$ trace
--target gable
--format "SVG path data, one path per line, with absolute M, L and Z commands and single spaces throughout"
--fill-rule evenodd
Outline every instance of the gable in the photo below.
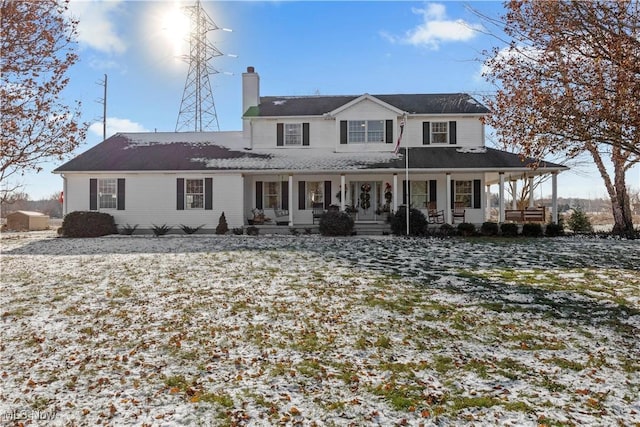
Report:
M 388 116 L 392 115 L 394 116 L 401 115 L 405 112 L 398 109 L 392 105 L 386 103 L 370 95 L 366 94 L 349 102 L 328 113 L 332 116 L 339 116 L 345 114 L 350 116 L 355 115 L 364 115 L 363 118 L 368 118 L 368 116 L 374 116 L 379 115 Z

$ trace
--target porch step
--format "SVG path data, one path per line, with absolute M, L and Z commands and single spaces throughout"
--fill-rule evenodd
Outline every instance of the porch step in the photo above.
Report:
M 291 234 L 291 228 L 296 230 L 301 234 L 306 234 L 308 229 L 313 234 L 319 234 L 319 226 L 316 224 L 313 225 L 309 224 L 302 224 L 291 227 L 284 225 L 271 225 L 260 225 L 256 226 L 259 230 L 259 235 L 279 234 L 280 235 L 286 234 L 287 235 Z M 354 229 L 357 235 L 376 235 L 391 234 L 391 229 L 389 223 L 379 224 L 373 223 L 369 224 L 365 223 L 361 224 L 356 223 Z M 245 226 L 245 231 L 247 227 Z

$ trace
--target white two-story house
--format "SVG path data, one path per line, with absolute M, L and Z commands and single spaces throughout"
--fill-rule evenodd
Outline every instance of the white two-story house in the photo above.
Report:
M 314 208 L 354 211 L 356 223 L 384 222 L 389 214 L 403 205 L 425 210 L 430 206 L 443 213 L 445 222 L 453 222 L 452 209 L 455 204 L 464 208 L 464 221 L 479 224 L 485 221 L 489 186 L 498 183 L 503 202 L 505 182 L 551 173 L 555 200 L 556 176 L 567 167 L 542 161 L 536 169 L 529 168 L 534 159 L 522 160 L 518 155 L 486 147 L 483 119 L 488 110 L 468 94 L 401 94 L 345 96 L 260 96 L 260 77 L 251 66 L 243 76 L 243 129 L 237 132 L 121 133 L 113 136 L 54 170 L 63 177 L 64 211 L 95 210 L 111 213 L 119 225 L 127 224 L 147 228 L 156 225 L 216 227 L 220 214 L 224 212 L 230 228 L 250 224 L 256 211 L 261 211 L 275 223 L 292 226 L 314 224 Z M 500 221 L 504 218 L 505 205 L 501 202 Z

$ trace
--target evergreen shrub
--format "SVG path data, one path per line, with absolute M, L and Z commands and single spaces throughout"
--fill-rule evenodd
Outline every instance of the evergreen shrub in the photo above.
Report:
M 485 236 L 494 236 L 498 235 L 499 231 L 499 228 L 498 223 L 494 222 L 484 222 L 481 226 L 480 233 Z
M 583 210 L 579 208 L 575 208 L 573 212 L 567 221 L 567 226 L 575 233 L 593 233 L 593 228 L 591 222 L 587 214 Z
M 545 234 L 546 236 L 551 237 L 556 237 L 564 235 L 564 226 L 561 220 L 559 223 L 551 223 L 546 225 Z
M 428 224 L 426 217 L 420 210 L 413 208 L 409 209 L 409 234 L 413 236 L 419 236 L 424 235 Z M 406 207 L 400 207 L 390 219 L 391 230 L 394 235 L 406 235 Z
M 541 237 L 543 234 L 543 230 L 541 224 L 537 223 L 524 223 L 523 226 L 522 231 L 522 235 L 526 237 Z
M 462 236 L 467 237 L 475 235 L 476 231 L 476 226 L 472 223 L 467 223 L 466 222 L 458 224 L 457 228 L 458 234 Z
M 514 223 L 502 223 L 500 227 L 501 232 L 502 236 L 509 237 L 514 237 L 518 236 L 518 225 Z
M 352 216 L 345 212 L 340 212 L 328 211 L 321 216 L 319 224 L 319 231 L 322 236 L 349 236 L 353 234 L 354 222 Z
M 61 234 L 65 237 L 98 237 L 118 233 L 117 227 L 115 223 L 112 215 L 105 213 L 89 211 L 75 211 L 66 215 L 63 221 Z
M 223 235 L 227 233 L 229 229 L 224 212 L 222 212 L 220 217 L 219 219 L 219 223 L 216 228 L 215 232 L 219 235 Z

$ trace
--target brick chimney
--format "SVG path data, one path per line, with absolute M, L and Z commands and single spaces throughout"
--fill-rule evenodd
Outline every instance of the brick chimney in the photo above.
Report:
M 258 106 L 260 99 L 260 88 L 259 75 L 255 71 L 254 66 L 248 66 L 246 73 L 242 73 L 242 114 L 244 115 L 250 107 L 254 107 Z M 243 136 L 247 139 L 251 137 L 250 124 L 249 120 L 245 119 L 243 122 Z

